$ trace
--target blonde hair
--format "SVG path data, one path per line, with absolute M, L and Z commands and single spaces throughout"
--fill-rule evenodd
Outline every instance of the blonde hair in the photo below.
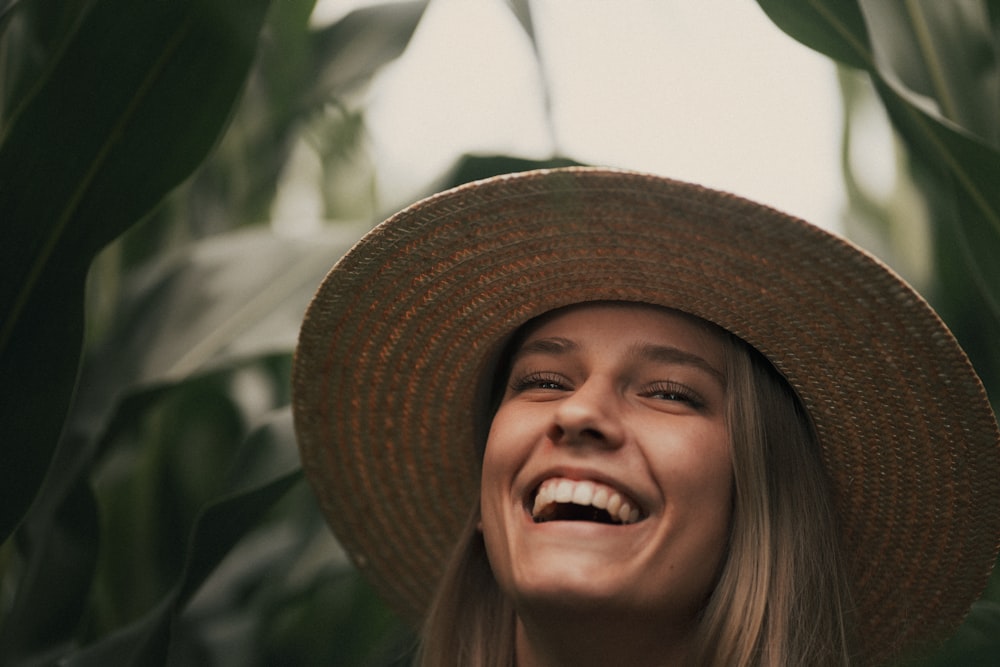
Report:
M 514 667 L 515 612 L 512 604 L 499 588 L 489 564 L 483 539 L 478 527 L 479 505 L 478 500 L 464 527 L 451 559 L 447 565 L 425 621 L 416 664 L 425 667 Z
M 727 334 L 726 371 L 728 390 L 727 420 L 731 438 L 734 479 L 734 507 L 728 551 L 715 588 L 705 606 L 697 630 L 694 665 L 726 667 L 846 666 L 852 663 L 851 603 L 829 488 L 812 428 L 792 390 L 766 359 L 739 339 Z M 509 600 L 502 594 L 490 568 L 481 534 L 478 530 L 479 506 L 477 501 L 456 546 L 425 620 L 418 662 L 422 667 L 514 667 L 515 610 Z
M 701 619 L 695 664 L 716 666 L 781 667 L 794 665 L 845 666 L 852 663 L 853 632 L 851 599 L 829 484 L 810 423 L 793 392 L 764 357 L 734 336 L 726 354 L 729 407 L 728 417 L 734 472 L 734 502 L 729 552 Z

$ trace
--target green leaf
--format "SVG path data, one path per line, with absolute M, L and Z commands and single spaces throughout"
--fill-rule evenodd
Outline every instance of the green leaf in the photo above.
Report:
M 89 396 L 132 391 L 139 387 L 171 382 L 261 355 L 292 352 L 303 314 L 322 277 L 368 227 L 345 225 L 331 228 L 304 238 L 285 238 L 259 226 L 216 235 L 160 257 L 123 277 L 124 288 L 114 308 L 114 322 L 86 360 L 85 379 Z M 97 406 L 81 406 L 81 411 L 93 415 Z
M 304 309 L 324 274 L 362 232 L 360 228 L 339 227 L 308 239 L 281 239 L 262 227 L 219 235 L 169 255 L 127 276 L 120 300 L 113 308 L 117 319 L 86 357 L 81 377 L 81 391 L 71 410 L 53 468 L 24 522 L 24 540 L 36 535 L 51 538 L 28 541 L 21 549 L 30 572 L 45 570 L 40 576 L 23 578 L 18 584 L 18 601 L 3 629 L 12 647 L 22 647 L 34 632 L 54 632 L 61 605 L 80 605 L 94 569 L 94 557 L 74 559 L 71 567 L 48 567 L 88 544 L 96 550 L 98 526 L 77 521 L 64 526 L 65 507 L 76 507 L 76 488 L 85 484 L 100 447 L 118 446 L 119 433 L 130 428 L 170 395 L 183 422 L 153 426 L 142 446 L 143 456 L 159 467 L 137 480 L 127 499 L 116 497 L 105 510 L 103 533 L 106 554 L 122 543 L 128 544 L 131 558 L 152 549 L 166 562 L 171 554 L 169 528 L 188 525 L 172 505 L 186 500 L 175 486 L 169 503 L 162 498 L 171 459 L 156 459 L 160 450 L 176 455 L 198 443 L 188 433 L 193 429 L 223 428 L 221 413 L 201 415 L 200 410 L 220 401 L 203 391 L 195 392 L 189 378 L 230 371 L 249 361 L 276 355 L 291 356 Z M 189 485 L 215 469 L 231 436 L 216 431 L 209 448 L 197 447 L 184 461 L 186 469 L 178 481 Z M 117 523 L 160 526 L 139 538 L 116 535 Z M 141 586 L 155 589 L 157 567 L 150 564 Z M 124 593 L 132 603 L 141 605 L 145 596 L 134 590 Z M 141 514 L 142 499 L 158 512 L 147 516 Z M 126 583 L 134 570 L 122 566 L 117 572 Z M 283 392 L 288 380 L 283 378 L 273 391 Z M 272 398 L 275 402 L 288 402 L 287 392 Z M 75 533 L 86 524 L 92 532 Z M 173 433 L 183 441 L 168 442 Z
M 1000 205 L 1000 195 L 993 184 L 1000 181 L 1000 154 L 987 146 L 918 115 L 910 109 L 896 109 L 889 112 L 905 134 L 912 137 L 911 147 L 916 156 L 913 171 L 935 223 L 935 289 L 929 296 L 934 306 L 953 330 L 988 389 L 1000 387 L 1000 355 L 995 344 L 1000 337 L 1000 264 L 995 260 L 1000 252 L 1000 230 L 996 223 Z
M 228 117 L 254 55 L 257 35 L 270 0 L 173 0 L 169 2 L 134 2 L 130 0 L 97 0 L 45 69 L 45 75 L 4 121 L 0 134 L 0 310 L 5 316 L 0 328 L 0 418 L 6 429 L 0 485 L 6 490 L 0 514 L 0 538 L 5 538 L 17 524 L 34 495 L 53 452 L 71 396 L 81 342 L 83 283 L 94 253 L 140 218 L 197 166 L 215 142 Z
M 233 463 L 228 490 L 220 497 L 205 507 L 197 519 L 190 538 L 183 573 L 172 589 L 155 609 L 138 621 L 79 652 L 65 657 L 63 664 L 73 666 L 120 664 L 140 666 L 166 664 L 170 653 L 173 628 L 182 612 L 194 595 L 239 541 L 259 527 L 263 519 L 277 501 L 302 480 L 294 455 L 284 466 L 275 466 L 273 458 L 266 453 L 277 446 L 267 424 L 249 438 L 241 454 Z M 266 460 L 270 465 L 259 465 Z
M 932 211 L 936 240 L 946 247 L 938 248 L 937 289 L 932 299 L 962 343 L 989 388 L 1000 384 L 1000 356 L 994 346 L 1000 335 L 1000 264 L 995 259 L 1000 250 L 1000 128 L 1000 51 L 996 10 L 985 2 L 942 3 L 929 0 L 843 2 L 839 0 L 758 0 L 773 21 L 806 45 L 869 72 L 895 128 L 904 140 L 915 163 L 914 171 L 923 173 L 925 196 Z M 871 43 L 871 51 L 829 48 L 829 35 L 842 36 L 841 45 Z M 833 20 L 833 13 L 852 14 L 860 7 L 861 24 Z M 962 293 L 970 288 L 978 293 L 974 300 Z
M 390 4 L 378 5 L 355 10 L 333 25 L 315 32 L 310 36 L 309 47 L 313 55 L 309 60 L 313 68 L 302 73 L 306 75 L 304 82 L 312 92 L 304 98 L 314 104 L 329 102 L 332 95 L 342 96 L 369 82 L 379 68 L 401 55 L 422 16 L 427 4 L 427 0 L 410 0 Z
M 96 503 L 87 480 L 82 479 L 63 497 L 58 505 L 44 508 L 45 521 L 26 525 L 19 535 L 19 545 L 25 557 L 23 565 L 25 569 L 12 604 L 4 612 L 4 622 L 0 631 L 0 664 L 18 664 L 21 660 L 63 650 L 74 633 L 82 616 L 98 554 L 99 519 Z
M 994 667 L 1000 654 L 1000 603 L 983 599 L 974 604 L 965 622 L 956 635 L 948 641 L 940 651 L 933 658 L 914 662 L 910 667 Z
M 987 8 L 982 2 L 949 2 L 910 0 L 903 2 L 884 2 L 880 0 L 862 0 L 861 5 L 870 34 L 875 37 L 872 42 L 879 75 L 913 106 L 954 124 L 982 139 L 986 144 L 997 146 L 1000 133 L 997 111 L 1000 107 L 1000 79 L 997 75 L 997 56 Z
M 792 37 L 821 53 L 850 66 L 867 70 L 872 64 L 873 59 L 864 18 L 856 0 L 758 0 L 758 4 L 777 26 Z
M 221 370 L 271 355 L 290 355 L 295 345 L 304 311 L 322 277 L 363 232 L 364 227 L 339 226 L 304 239 L 279 238 L 269 228 L 249 228 L 216 235 L 159 258 L 123 276 L 124 287 L 113 307 L 113 322 L 88 353 L 81 372 L 80 385 L 87 388 L 77 396 L 67 421 L 66 434 L 90 443 L 88 450 L 79 450 L 80 461 L 88 461 L 94 456 L 94 448 L 114 437 L 109 426 L 122 405 L 160 387 L 166 387 L 194 376 Z
M 331 107 L 344 108 L 380 68 L 402 53 L 421 17 L 426 1 L 392 3 L 355 10 L 333 24 L 316 30 L 307 24 L 312 0 L 276 2 L 267 20 L 267 39 L 261 42 L 257 67 L 223 142 L 197 174 L 169 203 L 178 210 L 164 212 L 164 217 L 185 219 L 193 209 L 227 217 L 227 224 L 246 224 L 266 220 L 283 170 L 295 143 L 303 135 L 310 137 L 313 126 L 322 125 Z M 338 140 L 345 144 L 344 128 L 334 127 Z M 214 222 L 210 220 L 195 223 L 203 227 Z
M 465 155 L 460 159 L 447 178 L 447 186 L 451 187 L 501 174 L 512 173 L 537 169 L 578 166 L 582 164 L 569 158 L 555 157 L 545 160 L 537 160 L 499 155 Z

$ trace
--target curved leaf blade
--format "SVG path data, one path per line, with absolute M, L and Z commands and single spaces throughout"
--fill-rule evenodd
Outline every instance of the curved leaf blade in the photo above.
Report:
M 16 596 L 4 615 L 4 621 L 0 628 L 0 664 L 14 664 L 63 650 L 82 618 L 87 593 L 90 587 L 99 549 L 98 532 L 99 520 L 97 503 L 87 480 L 83 479 L 63 496 L 58 506 L 44 508 L 41 520 L 27 526 L 20 536 L 22 552 L 25 556 L 25 574 L 18 584 Z
M 274 462 L 273 450 L 284 448 L 290 415 L 286 409 L 274 415 L 272 421 L 253 433 L 246 441 L 234 465 L 227 489 L 221 496 L 204 507 L 196 521 L 188 545 L 186 562 L 180 578 L 158 606 L 136 622 L 81 651 L 68 656 L 60 663 L 72 667 L 83 667 L 91 665 L 125 664 L 138 666 L 167 664 L 173 625 L 193 596 L 237 544 L 259 526 L 264 517 L 278 501 L 303 480 L 296 457 L 276 457 L 289 460 L 276 471 L 270 466 L 265 470 L 253 461 L 268 460 Z
M 962 271 L 967 275 L 959 282 L 947 282 L 943 287 L 959 289 L 969 284 L 979 291 L 988 317 L 982 318 L 981 313 L 957 312 L 948 320 L 989 386 L 1000 380 L 1000 358 L 993 347 L 974 344 L 980 328 L 988 328 L 994 341 L 1000 334 L 1000 278 L 995 257 L 1000 245 L 1000 149 L 996 142 L 1000 129 L 996 111 L 1000 98 L 1000 51 L 996 27 L 996 11 L 985 2 L 940 3 L 924 0 L 890 3 L 868 0 L 847 3 L 836 0 L 810 0 L 806 4 L 790 0 L 758 0 L 774 21 L 802 43 L 850 65 L 860 66 L 869 73 L 897 131 L 901 134 L 914 157 L 934 177 L 936 197 L 945 192 L 950 202 L 932 202 L 938 238 L 954 242 L 957 247 L 950 257 L 964 257 Z M 828 49 L 826 33 L 837 29 L 828 17 L 850 5 L 861 19 L 861 24 L 853 26 L 852 42 L 870 41 L 872 52 L 859 60 L 836 49 Z M 941 292 L 935 305 L 948 311 Z M 948 275 L 938 266 L 938 277 L 948 281 Z
M 311 61 L 315 66 L 303 82 L 303 88 L 310 89 L 308 99 L 315 104 L 322 104 L 331 94 L 343 95 L 368 82 L 379 68 L 402 54 L 423 14 L 428 0 L 407 0 L 402 2 L 361 8 L 351 12 L 338 22 L 311 34 L 308 45 L 315 57 Z
M 83 282 L 94 254 L 148 211 L 199 164 L 215 142 L 230 113 L 254 55 L 257 37 L 269 0 L 175 0 L 170 2 L 138 3 L 127 0 L 98 0 L 22 107 L 4 128 L 0 146 L 0 313 L 0 375 L 4 382 L 0 419 L 8 427 L 0 483 L 5 490 L 5 502 L 0 505 L 0 539 L 13 530 L 33 496 L 51 457 L 71 395 L 81 342 Z
M 773 22 L 788 35 L 819 52 L 845 64 L 862 69 L 869 69 L 873 59 L 865 21 L 856 0 L 838 0 L 834 2 L 819 0 L 758 0 L 758 4 Z
M 919 0 L 895 3 L 862 0 L 861 7 L 871 34 L 876 36 L 873 43 L 878 73 L 915 106 L 931 104 L 929 111 L 963 128 L 991 145 L 996 146 L 1000 130 L 996 112 L 1000 107 L 1000 79 L 997 75 L 996 55 L 987 8 L 981 2 L 930 2 Z

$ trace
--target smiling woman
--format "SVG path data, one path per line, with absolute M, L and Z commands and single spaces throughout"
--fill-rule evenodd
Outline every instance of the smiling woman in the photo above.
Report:
M 730 440 L 726 431 L 724 385 L 719 381 L 724 357 L 721 337 L 675 314 L 643 305 L 581 305 L 551 316 L 536 327 L 516 352 L 507 388 L 487 438 L 481 486 L 482 532 L 494 577 L 517 613 L 522 664 L 546 664 L 526 656 L 551 656 L 557 664 L 581 663 L 571 652 L 597 659 L 601 647 L 610 647 L 629 634 L 638 639 L 626 645 L 662 659 L 682 643 L 662 629 L 688 627 L 708 597 L 728 538 L 731 501 Z M 604 658 L 604 664 L 651 664 L 651 659 L 624 655 L 620 647 Z M 590 512 L 580 516 L 573 506 L 594 507 L 594 494 L 600 491 L 597 506 L 610 516 L 608 521 L 592 521 Z M 665 361 L 649 350 L 661 350 L 687 362 Z M 586 627 L 589 641 L 571 641 Z M 547 489 L 549 500 L 537 499 Z
M 475 664 L 461 655 L 490 656 L 495 665 L 627 664 L 632 665 L 749 665 L 768 634 L 766 665 L 847 664 L 854 642 L 845 612 L 850 602 L 826 480 L 815 444 L 793 394 L 768 363 L 727 332 L 684 313 L 638 303 L 590 302 L 556 310 L 528 323 L 515 334 L 496 376 L 505 379 L 484 452 L 480 511 L 474 512 L 428 620 L 424 655 L 426 665 Z M 480 630 L 494 626 L 483 606 L 468 604 L 490 591 L 513 624 L 514 642 Z M 462 649 L 463 638 L 479 636 L 485 644 Z M 744 495 L 734 513 L 734 492 Z M 473 580 L 465 574 L 478 569 L 483 576 Z
M 421 665 L 731 665 L 760 666 L 881 664 L 916 652 L 952 633 L 984 586 L 1000 541 L 1000 517 L 988 510 L 999 502 L 1000 448 L 995 420 L 978 379 L 951 335 L 918 295 L 865 253 L 801 221 L 737 197 L 652 176 L 602 169 L 566 169 L 507 176 L 463 186 L 416 204 L 375 229 L 335 266 L 316 295 L 303 324 L 294 375 L 295 417 L 304 466 L 331 526 L 355 562 L 393 606 L 422 626 Z

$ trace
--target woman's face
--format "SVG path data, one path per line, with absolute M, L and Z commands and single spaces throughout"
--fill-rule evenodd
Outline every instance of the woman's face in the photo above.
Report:
M 649 306 L 618 304 L 585 304 L 551 313 L 531 330 L 513 354 L 510 376 L 489 434 L 484 456 L 481 493 L 482 529 L 492 569 L 502 589 L 519 607 L 565 605 L 573 610 L 634 611 L 654 623 L 688 621 L 699 611 L 712 587 L 726 547 L 731 510 L 731 457 L 725 417 L 724 343 L 720 334 L 698 321 L 667 310 Z

